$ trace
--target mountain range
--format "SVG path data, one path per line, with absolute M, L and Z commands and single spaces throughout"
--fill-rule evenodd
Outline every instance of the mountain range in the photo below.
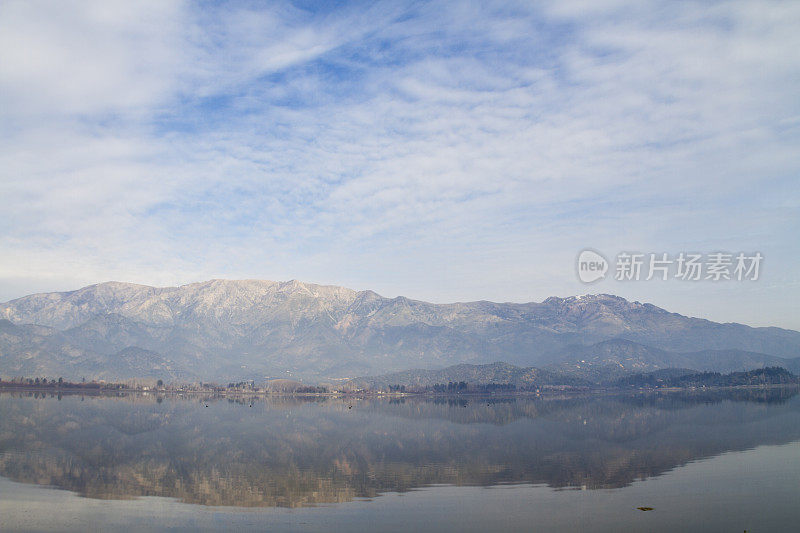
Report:
M 460 364 L 486 364 L 500 361 L 522 367 L 542 367 L 548 371 L 569 372 L 586 379 L 598 372 L 640 372 L 672 367 L 726 372 L 778 365 L 796 371 L 800 347 L 800 332 L 771 327 L 759 328 L 687 317 L 655 306 L 605 294 L 546 299 L 542 302 L 516 303 L 477 302 L 436 304 L 401 297 L 385 298 L 376 293 L 296 281 L 212 280 L 175 287 L 155 287 L 110 281 L 73 291 L 29 295 L 0 305 L 0 375 L 100 379 L 157 378 L 180 381 L 285 378 L 313 380 L 384 374 L 413 368 L 434 369 Z

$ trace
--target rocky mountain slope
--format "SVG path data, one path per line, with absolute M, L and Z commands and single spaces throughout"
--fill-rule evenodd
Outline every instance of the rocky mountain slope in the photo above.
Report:
M 213 280 L 176 287 L 159 288 L 111 281 L 74 291 L 30 295 L 0 305 L 0 374 L 98 378 L 153 377 L 208 380 L 261 379 L 265 377 L 308 378 L 374 375 L 411 368 L 438 368 L 461 363 L 481 364 L 502 361 L 521 366 L 568 365 L 589 357 L 598 357 L 598 364 L 608 364 L 637 350 L 652 368 L 681 363 L 679 352 L 706 352 L 709 369 L 725 371 L 731 357 L 738 357 L 745 366 L 763 366 L 769 358 L 791 358 L 800 355 L 800 332 L 774 328 L 753 328 L 738 324 L 721 324 L 668 312 L 657 307 L 609 295 L 546 299 L 540 303 L 506 303 L 480 302 L 435 304 L 403 298 L 385 298 L 373 292 L 299 282 Z

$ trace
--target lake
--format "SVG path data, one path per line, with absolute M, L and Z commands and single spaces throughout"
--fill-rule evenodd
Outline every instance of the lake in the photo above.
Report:
M 606 531 L 788 531 L 800 524 L 800 396 L 792 388 L 742 391 L 611 395 L 541 399 L 524 397 L 380 398 L 275 397 L 240 399 L 137 395 L 113 397 L 14 392 L 0 394 L 0 531 L 74 531 L 120 529 L 189 531 L 222 529 L 285 531 L 488 531 L 573 530 Z

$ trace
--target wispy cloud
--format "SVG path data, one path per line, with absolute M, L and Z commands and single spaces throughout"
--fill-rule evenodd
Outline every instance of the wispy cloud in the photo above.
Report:
M 761 250 L 768 257 L 770 278 L 756 290 L 710 283 L 687 290 L 674 284 L 604 285 L 597 288 L 716 318 L 796 326 L 799 209 L 800 73 L 800 8 L 793 2 L 589 2 L 519 3 L 465 2 L 348 4 L 334 8 L 285 3 L 240 5 L 173 2 L 104 2 L 4 2 L 0 8 L 0 203 L 4 216 L 0 225 L 0 298 L 113 278 L 152 283 L 178 283 L 215 276 L 309 279 L 437 300 L 473 299 L 526 300 L 587 290 L 575 281 L 571 263 L 578 250 L 588 245 L 608 251 Z

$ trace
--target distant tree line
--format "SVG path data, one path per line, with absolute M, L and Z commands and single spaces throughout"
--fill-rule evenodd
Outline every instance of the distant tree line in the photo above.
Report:
M 78 389 L 121 389 L 126 388 L 125 384 L 100 382 L 95 381 L 87 382 L 83 379 L 80 383 L 65 381 L 61 376 L 57 379 L 50 379 L 42 377 L 29 378 L 25 377 L 15 377 L 8 380 L 4 380 L 0 379 L 0 387 L 7 388 L 27 388 Z
M 69 389 L 86 390 L 151 390 L 151 385 L 140 385 L 133 381 L 124 383 L 97 381 L 86 382 L 85 379 L 78 383 L 67 381 L 62 378 L 52 379 L 41 377 L 28 378 L 24 377 L 15 377 L 8 380 L 0 379 L 0 388 L 10 388 L 19 389 L 32 388 L 37 389 L 41 388 L 65 390 Z M 256 386 L 252 380 L 228 383 L 226 387 L 210 383 L 201 382 L 193 385 L 165 385 L 163 379 L 158 379 L 155 386 L 156 390 L 177 391 L 200 391 L 217 393 L 234 392 L 265 392 L 264 388 Z M 326 394 L 330 391 L 323 386 L 302 385 L 285 392 L 300 394 Z
M 463 381 L 457 382 L 449 382 L 445 385 L 446 384 L 435 384 L 430 388 L 435 392 L 447 392 L 449 393 L 466 391 L 468 387 L 467 383 Z
M 800 383 L 800 378 L 782 367 L 766 367 L 761 369 L 725 374 L 714 372 L 704 372 L 679 376 L 667 376 L 663 377 L 653 374 L 638 374 L 621 378 L 616 384 L 623 387 L 656 388 L 716 387 L 795 384 Z
M 228 390 L 229 389 L 252 390 L 256 388 L 253 380 L 248 381 L 241 381 L 236 383 L 232 382 L 227 385 Z

